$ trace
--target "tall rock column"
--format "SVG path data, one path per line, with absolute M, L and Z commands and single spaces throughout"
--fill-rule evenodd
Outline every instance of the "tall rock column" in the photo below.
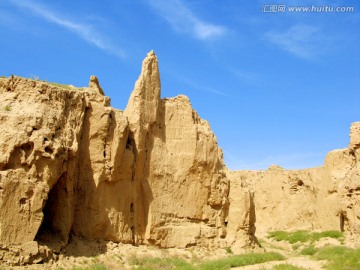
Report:
M 147 177 L 149 173 L 149 164 L 148 160 L 151 153 L 151 130 L 157 120 L 160 97 L 160 77 L 157 58 L 152 50 L 144 60 L 142 64 L 142 70 L 131 95 L 124 113 L 128 118 L 130 130 L 130 143 L 134 152 L 134 169 L 132 179 L 132 200 L 131 204 L 133 223 L 132 227 L 133 233 L 133 241 L 136 243 L 143 243 L 149 212 L 149 206 L 152 200 L 152 194 Z
M 132 181 L 132 190 L 133 230 L 135 243 L 146 243 L 163 247 L 187 247 L 192 245 L 219 246 L 226 236 L 226 226 L 227 222 L 229 182 L 226 177 L 226 168 L 223 162 L 222 152 L 208 123 L 200 118 L 192 108 L 189 100 L 186 96 L 180 95 L 174 98 L 160 99 L 160 78 L 157 58 L 152 50 L 143 62 L 141 75 L 136 83 L 124 113 L 128 118 L 130 130 L 130 141 L 134 154 L 134 169 Z

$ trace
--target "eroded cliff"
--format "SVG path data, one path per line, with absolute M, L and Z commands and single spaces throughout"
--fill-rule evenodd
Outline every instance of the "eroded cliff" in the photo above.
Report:
M 157 58 L 151 51 L 143 62 L 142 71 L 124 112 L 112 108 L 96 77 L 92 76 L 88 88 L 82 89 L 26 79 L 14 76 L 0 79 L 1 102 L 0 123 L 2 129 L 0 151 L 0 248 L 2 252 L 0 259 L 11 260 L 17 264 L 38 262 L 46 259 L 67 244 L 71 235 L 92 239 L 101 239 L 127 243 L 156 245 L 162 247 L 185 247 L 196 245 L 215 247 L 226 244 L 226 220 L 229 206 L 228 199 L 229 185 L 221 150 L 207 122 L 201 119 L 191 107 L 189 99 L 184 96 L 160 100 L 160 78 Z M 17 250 L 29 253 L 16 259 Z
M 360 133 L 360 122 L 354 122 L 350 129 L 350 143 L 348 148 L 329 152 L 324 161 L 324 166 L 316 168 L 300 170 L 286 170 L 278 166 L 271 166 L 267 171 L 237 171 L 231 172 L 230 213 L 228 218 L 233 219 L 234 215 L 233 210 L 241 206 L 239 200 L 243 192 L 241 188 L 232 189 L 238 185 L 247 186 L 253 191 L 257 234 L 262 235 L 270 231 L 281 230 L 337 230 L 345 231 L 359 246 L 360 218 Z
M 162 248 L 199 246 L 208 248 L 231 247 L 234 252 L 241 252 L 246 248 L 258 246 L 256 235 L 275 230 L 295 230 L 300 229 L 323 230 L 344 230 L 356 240 L 360 232 L 360 121 L 351 126 L 350 144 L 347 149 L 333 151 L 328 154 L 323 167 L 288 171 L 274 165 L 266 171 L 229 171 L 224 164 L 222 152 L 208 123 L 199 117 L 186 96 L 161 99 L 161 88 L 158 61 L 153 51 L 143 61 L 141 73 L 124 111 L 114 110 L 95 76 L 90 77 L 89 88 L 77 88 L 16 77 L 0 78 L 0 124 L 2 132 L 0 136 L 0 261 L 18 265 L 43 262 L 57 257 L 72 239 L 103 240 L 124 243 L 154 245 Z

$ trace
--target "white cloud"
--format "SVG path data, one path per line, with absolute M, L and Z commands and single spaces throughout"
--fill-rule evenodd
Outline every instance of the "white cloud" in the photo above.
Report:
M 219 37 L 225 34 L 227 30 L 225 27 L 205 22 L 201 20 L 189 9 L 179 0 L 148 0 L 148 2 L 162 17 L 166 19 L 173 29 L 179 32 L 184 33 L 190 34 L 194 37 L 201 40 L 206 40 Z
M 10 0 L 10 2 L 19 7 L 25 9 L 38 16 L 41 17 L 49 22 L 56 24 L 74 33 L 89 43 L 109 53 L 123 58 L 125 55 L 123 51 L 110 43 L 104 40 L 104 37 L 99 34 L 91 25 L 78 22 L 66 18 L 61 15 L 38 4 L 34 2 L 28 1 L 25 2 L 19 1 Z
M 174 72 L 168 71 L 167 71 L 170 75 L 178 81 L 192 88 L 193 89 L 204 92 L 208 92 L 214 94 L 227 97 L 230 97 L 230 95 L 224 92 L 217 89 L 211 88 L 213 87 L 208 87 L 203 85 L 199 85 L 199 84 L 186 77 Z
M 320 28 L 308 25 L 301 24 L 297 24 L 288 29 L 287 31 L 283 32 L 269 31 L 266 35 L 266 37 L 270 42 L 279 46 L 283 49 L 297 56 L 304 58 L 309 58 L 313 56 L 316 52 L 319 46 L 319 36 L 318 36 Z

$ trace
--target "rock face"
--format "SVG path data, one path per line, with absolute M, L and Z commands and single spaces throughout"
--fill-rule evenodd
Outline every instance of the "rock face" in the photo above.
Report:
M 340 225 L 342 230 L 349 231 L 355 240 L 360 244 L 359 233 L 360 235 L 360 122 L 355 122 L 351 127 L 349 148 L 342 153 L 346 159 L 345 167 L 349 170 L 340 170 L 339 180 L 338 197 L 340 204 Z
M 127 243 L 156 245 L 162 247 L 185 247 L 193 245 L 215 247 L 225 244 L 229 186 L 221 151 L 208 123 L 198 117 L 186 96 L 180 96 L 169 99 L 160 99 L 160 79 L 157 58 L 151 51 L 143 63 L 142 71 L 124 112 L 111 108 L 109 98 L 105 96 L 97 78 L 91 75 L 88 89 L 82 90 L 71 87 L 61 87 L 42 82 L 15 77 L 0 79 L 0 124 L 2 132 L 0 142 L 0 259 L 13 252 L 15 264 L 31 263 L 45 258 L 46 249 L 40 252 L 42 245 L 58 250 L 68 242 L 71 234 L 89 239 L 101 239 Z M 26 259 L 20 259 L 16 250 L 25 251 Z
M 276 230 L 339 230 L 348 232 L 355 237 L 359 235 L 360 229 L 360 164 L 359 160 L 360 154 L 360 121 L 351 125 L 349 148 L 331 151 L 326 158 L 323 167 L 300 170 L 285 170 L 278 166 L 271 166 L 267 171 L 239 171 L 231 172 L 230 210 L 229 221 L 244 214 L 244 202 L 238 199 L 243 196 L 243 189 L 237 187 L 240 185 L 247 186 L 254 191 L 254 202 L 256 222 L 256 233 L 261 234 Z M 234 230 L 232 222 L 229 226 L 229 232 Z
M 228 206 L 227 199 L 229 184 L 224 172 L 225 168 L 222 157 L 222 151 L 218 148 L 216 139 L 207 122 L 199 118 L 197 114 L 191 107 L 189 99 L 183 95 L 170 99 L 160 99 L 160 79 L 157 59 L 154 53 L 150 52 L 144 61 L 142 71 L 124 113 L 129 119 L 130 135 L 134 150 L 134 174 L 132 180 L 137 190 L 134 194 L 135 199 L 133 207 L 135 213 L 143 212 L 145 216 L 134 215 L 134 221 L 135 241 L 157 245 L 163 247 L 183 247 L 200 244 L 207 245 L 217 245 L 216 240 L 219 236 L 224 238 L 226 233 L 223 227 Z
M 0 124 L 2 132 L 0 136 L 0 260 L 18 264 L 37 263 L 56 257 L 64 246 L 71 241 L 71 236 L 94 240 L 106 240 L 125 243 L 155 245 L 164 248 L 198 246 L 213 248 L 231 246 L 234 252 L 240 252 L 245 248 L 257 246 L 256 234 L 281 229 L 335 229 L 347 231 L 355 237 L 360 233 L 360 122 L 352 124 L 349 148 L 330 152 L 323 167 L 293 171 L 287 171 L 277 166 L 272 166 L 266 171 L 243 171 L 229 172 L 223 162 L 222 152 L 208 123 L 192 109 L 189 99 L 182 95 L 172 98 L 160 99 L 160 77 L 157 58 L 151 51 L 143 62 L 141 73 L 124 111 L 114 110 L 95 76 L 90 77 L 89 87 L 85 89 L 58 85 L 16 77 L 0 78 Z

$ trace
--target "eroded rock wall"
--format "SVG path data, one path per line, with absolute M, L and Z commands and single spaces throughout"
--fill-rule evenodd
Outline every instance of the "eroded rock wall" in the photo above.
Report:
M 83 129 L 79 150 L 79 174 L 77 188 L 77 202 L 73 232 L 77 235 L 92 239 L 105 239 L 117 242 L 132 242 L 131 220 L 130 209 L 132 193 L 131 194 L 132 184 L 133 152 L 129 149 L 128 140 L 129 133 L 128 122 L 123 113 L 110 107 L 106 104 L 90 101 L 89 106 L 85 111 Z
M 351 125 L 349 148 L 329 152 L 322 167 L 300 170 L 285 170 L 278 166 L 271 166 L 267 171 L 236 171 L 231 173 L 231 189 L 229 198 L 230 202 L 230 208 L 229 221 L 239 217 L 246 221 L 242 215 L 246 212 L 243 208 L 244 202 L 241 198 L 247 190 L 238 186 L 247 187 L 254 193 L 255 223 L 256 235 L 262 235 L 270 231 L 281 230 L 340 230 L 348 232 L 354 236 L 359 234 L 360 219 L 359 204 L 360 190 L 359 165 L 360 123 L 356 122 Z M 234 232 L 234 227 L 244 226 L 231 221 L 229 231 Z
M 64 91 L 57 87 L 45 83 L 32 81 L 16 77 L 0 80 L 1 101 L 0 120 L 1 131 L 0 150 L 0 242 L 5 245 L 12 244 L 19 244 L 34 240 L 43 221 L 43 209 L 52 188 L 56 185 L 57 191 L 51 194 L 57 197 L 51 207 L 45 210 L 52 216 L 51 220 L 45 219 L 43 223 L 50 224 L 54 233 L 58 234 L 63 241 L 67 241 L 74 214 L 74 193 L 78 172 L 77 168 L 80 136 L 81 137 L 86 100 L 83 94 L 76 91 Z
M 137 244 L 148 244 L 163 247 L 185 247 L 196 245 L 215 247 L 226 245 L 229 183 L 221 151 L 208 123 L 200 118 L 192 108 L 189 99 L 183 95 L 168 99 L 160 99 L 160 77 L 157 58 L 152 51 L 144 60 L 141 73 L 124 112 L 110 107 L 110 99 L 105 96 L 97 78 L 91 75 L 88 89 L 57 85 L 12 76 L 0 79 L 0 124 L 2 131 L 0 142 L 0 252 L 9 251 L 8 246 L 18 245 L 20 250 L 27 251 L 33 255 L 16 264 L 39 261 L 48 255 L 40 254 L 38 243 L 50 247 L 57 252 L 67 243 L 71 234 L 88 239 L 98 239 Z
M 207 122 L 199 118 L 197 114 L 191 107 L 189 99 L 183 95 L 170 99 L 165 99 L 160 102 L 159 114 L 157 123 L 153 128 L 154 136 L 150 143 L 153 149 L 150 156 L 149 163 L 150 170 L 147 178 L 152 192 L 152 199 L 149 209 L 149 220 L 147 230 L 147 241 L 165 247 L 173 247 L 178 246 L 183 247 L 200 244 L 205 245 L 217 245 L 216 240 L 226 236 L 225 223 L 225 216 L 227 216 L 229 184 L 225 174 L 225 167 L 222 160 L 222 151 L 218 148 L 216 139 Z
M 350 134 L 350 142 L 348 150 L 344 154 L 346 157 L 346 165 L 348 169 L 346 173 L 342 173 L 340 182 L 338 188 L 338 199 L 340 206 L 340 214 L 341 228 L 346 231 L 349 231 L 355 241 L 360 245 L 360 240 L 359 236 L 360 232 L 360 122 L 352 123 Z
M 136 244 L 155 245 L 161 247 L 187 247 L 196 245 L 207 247 L 232 247 L 234 252 L 241 252 L 245 248 L 257 246 L 256 235 L 275 230 L 315 229 L 324 230 L 335 229 L 347 231 L 356 238 L 360 232 L 360 122 L 352 124 L 349 148 L 330 152 L 327 156 L 323 167 L 289 171 L 274 165 L 265 171 L 241 171 L 229 172 L 224 164 L 222 152 L 208 123 L 192 109 L 189 99 L 182 95 L 172 98 L 160 98 L 160 76 L 158 62 L 154 52 L 150 52 L 143 62 L 141 73 L 124 111 L 114 110 L 95 76 L 91 76 L 88 89 L 57 85 L 16 77 L 0 78 L 0 213 L 0 260 L 21 264 L 41 262 L 51 257 L 67 244 L 71 235 L 93 240 L 97 239 Z
M 134 195 L 141 196 L 142 203 L 134 202 L 135 217 L 140 220 L 135 222 L 135 231 L 139 241 L 165 247 L 183 247 L 200 244 L 205 245 L 218 245 L 212 240 L 226 236 L 224 225 L 227 206 L 227 196 L 229 188 L 229 184 L 224 172 L 225 168 L 221 151 L 218 147 L 216 139 L 207 122 L 199 118 L 196 112 L 192 109 L 189 99 L 183 95 L 169 99 L 160 99 L 160 78 L 157 58 L 151 51 L 143 63 L 142 72 L 136 84 L 124 113 L 129 118 L 130 130 L 135 143 L 135 166 L 133 182 L 141 189 Z M 139 212 L 144 213 L 144 217 L 137 216 Z

